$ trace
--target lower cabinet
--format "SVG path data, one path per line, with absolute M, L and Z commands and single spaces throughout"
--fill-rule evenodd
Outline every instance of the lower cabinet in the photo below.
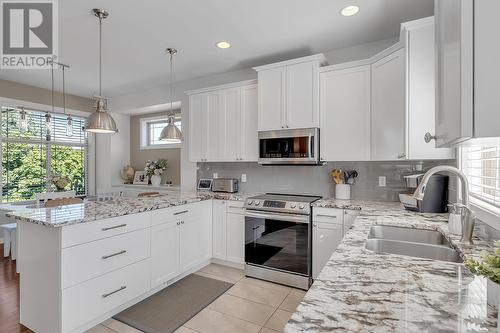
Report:
M 163 284 L 178 275 L 180 270 L 180 258 L 179 254 L 180 250 L 180 232 L 179 221 L 174 221 L 160 225 L 153 226 L 151 230 L 151 284 L 152 288 Z
M 245 257 L 245 218 L 243 214 L 227 213 L 226 224 L 226 259 L 233 262 L 240 263 L 244 263 Z
M 217 259 L 224 260 L 226 259 L 226 202 L 219 200 L 213 200 L 212 221 L 213 226 L 212 233 L 213 243 L 212 245 L 213 257 Z
M 231 262 L 237 264 L 244 264 L 245 230 L 245 220 L 243 206 L 243 202 L 213 200 L 213 215 L 212 213 L 213 225 L 212 233 L 213 241 L 213 257 L 219 260 Z

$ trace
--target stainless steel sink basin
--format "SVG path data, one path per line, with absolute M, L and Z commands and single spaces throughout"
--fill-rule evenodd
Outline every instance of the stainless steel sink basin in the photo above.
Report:
M 463 261 L 459 254 L 451 248 L 443 246 L 399 241 L 396 241 L 384 239 L 377 239 L 373 238 L 371 239 L 367 239 L 366 244 L 366 249 L 379 253 L 388 253 L 437 260 L 458 263 L 462 263 Z
M 419 243 L 450 246 L 448 240 L 440 232 L 432 230 L 393 226 L 383 225 L 375 225 L 371 227 L 368 237 L 370 239 L 374 238 L 379 239 L 394 240 L 398 241 Z

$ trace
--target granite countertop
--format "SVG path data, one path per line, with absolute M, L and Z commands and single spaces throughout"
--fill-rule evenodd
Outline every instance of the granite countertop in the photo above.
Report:
M 86 200 L 82 203 L 51 208 L 26 208 L 6 213 L 6 216 L 20 221 L 33 223 L 53 227 L 58 227 L 116 217 L 182 205 L 211 199 L 240 201 L 244 201 L 247 197 L 255 195 L 251 193 L 229 193 L 195 192 L 190 193 L 175 192 L 146 197 L 115 197 L 112 199 L 101 201 Z
M 459 245 L 459 236 L 452 235 L 448 232 L 445 214 L 419 214 L 405 211 L 399 203 L 360 201 L 339 201 L 331 199 L 324 199 L 316 202 L 314 206 L 340 208 L 345 207 L 362 208 L 359 216 L 310 289 L 285 328 L 285 333 L 307 332 L 496 332 L 496 309 L 486 305 L 486 281 L 482 278 L 473 276 L 463 265 L 426 259 L 390 254 L 378 254 L 365 249 L 365 243 L 370 227 L 374 224 L 395 225 L 439 230 L 447 237 L 463 257 L 478 257 L 482 251 L 492 251 L 492 241 L 484 241 L 475 237 L 473 246 Z

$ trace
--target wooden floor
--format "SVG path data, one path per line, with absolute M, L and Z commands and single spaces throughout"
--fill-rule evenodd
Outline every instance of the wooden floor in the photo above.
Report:
M 19 276 L 16 271 L 15 261 L 10 260 L 10 258 L 4 258 L 3 253 L 3 245 L 0 245 L 0 332 L 3 333 L 29 333 L 33 332 L 19 323 Z

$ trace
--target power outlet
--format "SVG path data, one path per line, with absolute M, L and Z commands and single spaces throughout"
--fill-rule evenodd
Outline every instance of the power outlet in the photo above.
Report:
M 379 187 L 385 187 L 386 185 L 386 176 L 379 176 Z
M 247 181 L 247 175 L 246 174 L 242 174 L 241 177 L 241 181 L 242 183 L 246 183 Z
M 219 178 L 218 177 L 218 173 L 214 172 L 216 173 L 213 173 L 213 179 Z

